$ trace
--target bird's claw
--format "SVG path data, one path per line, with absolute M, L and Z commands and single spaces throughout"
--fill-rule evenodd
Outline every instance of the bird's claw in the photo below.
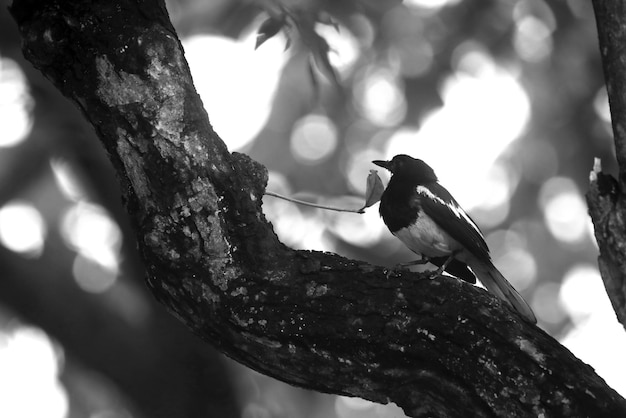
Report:
M 396 271 L 411 271 L 410 267 L 416 265 L 422 265 L 426 264 L 430 262 L 430 258 L 428 257 L 422 256 L 422 258 L 408 262 L 396 264 L 393 268 L 387 270 L 386 274 L 386 278 L 389 279 L 393 275 L 394 275 Z M 439 276 L 443 272 L 444 268 L 440 268 L 433 271 L 429 274 L 429 278 L 433 279 Z
M 430 279 L 435 279 L 441 276 L 443 273 L 445 269 L 445 266 L 441 266 L 443 267 L 440 267 L 435 270 L 431 270 L 427 272 L 429 280 Z

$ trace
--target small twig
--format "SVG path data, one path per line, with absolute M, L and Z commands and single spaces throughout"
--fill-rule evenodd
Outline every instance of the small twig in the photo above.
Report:
M 363 214 L 365 208 L 355 209 L 351 209 L 339 208 L 325 205 L 321 205 L 292 198 L 285 196 L 279 194 L 274 192 L 269 191 L 265 191 L 265 195 L 271 196 L 275 197 L 298 204 L 328 210 L 353 213 Z

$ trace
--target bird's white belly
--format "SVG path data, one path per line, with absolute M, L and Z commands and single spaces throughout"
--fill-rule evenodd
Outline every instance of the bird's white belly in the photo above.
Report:
M 422 212 L 415 223 L 392 233 L 399 239 L 410 249 L 414 252 L 429 257 L 434 257 L 447 256 L 460 248 L 458 242 L 452 238 L 444 231 L 428 216 Z

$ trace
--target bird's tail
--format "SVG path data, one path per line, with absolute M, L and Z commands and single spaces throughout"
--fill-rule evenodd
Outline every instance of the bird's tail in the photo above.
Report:
M 485 263 L 480 262 L 470 265 L 470 266 L 480 281 L 489 291 L 508 303 L 529 322 L 536 323 L 537 319 L 529 305 L 491 262 Z

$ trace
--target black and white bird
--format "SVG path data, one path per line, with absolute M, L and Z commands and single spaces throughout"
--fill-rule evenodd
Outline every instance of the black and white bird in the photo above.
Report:
M 470 282 L 475 283 L 474 274 L 487 289 L 501 299 L 507 302 L 528 321 L 536 324 L 536 317 L 527 303 L 492 263 L 488 247 L 482 233 L 476 224 L 459 205 L 449 192 L 440 184 L 432 168 L 421 160 L 400 154 L 389 161 L 375 160 L 373 163 L 390 171 L 392 176 L 382 196 L 379 210 L 383 220 L 393 235 L 399 239 L 412 251 L 439 267 L 439 273 L 444 271 Z

